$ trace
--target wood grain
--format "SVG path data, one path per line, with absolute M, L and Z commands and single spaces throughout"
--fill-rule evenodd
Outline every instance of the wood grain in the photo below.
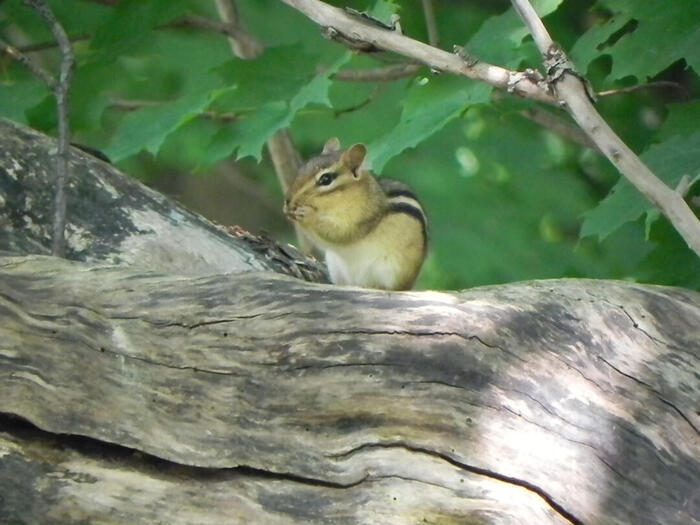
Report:
M 417 292 L 391 293 L 313 284 L 266 272 L 200 277 L 165 274 L 121 267 L 101 267 L 40 256 L 0 258 L 0 412 L 21 417 L 37 427 L 29 440 L 5 419 L 0 444 L 0 482 L 8 484 L 8 468 L 23 494 L 30 494 L 44 510 L 23 522 L 77 521 L 86 515 L 95 523 L 167 523 L 530 523 L 697 524 L 700 472 L 699 414 L 700 294 L 686 290 L 607 281 L 573 280 L 542 281 L 475 289 L 459 293 Z M 64 434 L 84 437 L 102 453 L 87 454 L 84 447 L 57 447 L 49 442 Z M 14 505 L 0 498 L 0 517 L 9 515 Z M 117 460 L 109 457 L 110 447 L 119 451 Z

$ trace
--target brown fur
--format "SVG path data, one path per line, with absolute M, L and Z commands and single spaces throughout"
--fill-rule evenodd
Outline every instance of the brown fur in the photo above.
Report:
M 358 144 L 342 151 L 337 140 L 331 139 L 326 143 L 322 154 L 311 159 L 302 166 L 296 179 L 289 190 L 285 204 L 285 212 L 289 218 L 298 224 L 324 252 L 333 251 L 350 265 L 357 264 L 361 270 L 368 260 L 376 261 L 383 269 L 373 279 L 371 270 L 359 272 L 368 275 L 363 282 L 346 282 L 366 286 L 407 290 L 413 284 L 425 255 L 426 248 L 425 219 L 419 204 L 406 185 L 388 179 L 380 184 L 370 172 L 362 167 L 366 152 L 364 145 Z M 318 183 L 325 173 L 337 174 L 331 184 Z M 401 194 L 394 197 L 387 197 L 389 189 Z M 357 262 L 356 256 L 367 260 Z

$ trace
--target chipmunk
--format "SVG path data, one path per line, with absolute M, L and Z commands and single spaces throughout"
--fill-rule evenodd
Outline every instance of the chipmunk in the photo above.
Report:
M 412 287 L 427 252 L 427 220 L 421 205 L 409 187 L 399 181 L 387 178 L 378 179 L 363 166 L 367 148 L 362 144 L 356 144 L 345 150 L 341 150 L 338 138 L 330 138 L 326 143 L 321 154 L 312 158 L 301 167 L 294 182 L 288 190 L 283 210 L 286 216 L 298 225 L 304 234 L 324 253 L 331 280 L 334 284 L 343 284 L 391 290 L 404 290 Z

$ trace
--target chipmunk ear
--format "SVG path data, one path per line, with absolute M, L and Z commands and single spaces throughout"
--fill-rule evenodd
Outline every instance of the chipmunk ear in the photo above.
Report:
M 340 142 L 337 137 L 333 137 L 327 140 L 322 151 L 322 154 L 327 154 L 339 151 L 340 149 Z
M 341 159 L 344 164 L 358 177 L 357 169 L 360 167 L 364 160 L 367 152 L 364 144 L 359 143 L 353 145 L 347 150 L 343 152 Z

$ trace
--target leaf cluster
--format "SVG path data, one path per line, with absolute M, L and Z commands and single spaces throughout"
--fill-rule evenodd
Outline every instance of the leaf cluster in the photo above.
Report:
M 526 118 L 534 103 L 495 91 L 485 84 L 421 69 L 414 77 L 373 83 L 344 82 L 335 76 L 338 71 L 398 64 L 405 59 L 385 54 L 359 55 L 321 37 L 318 26 L 278 0 L 237 0 L 241 19 L 267 49 L 255 61 L 234 58 L 226 36 L 182 23 L 191 15 L 219 20 L 211 0 L 123 0 L 119 2 L 56 0 L 49 3 L 72 38 L 78 63 L 71 91 L 71 128 L 76 141 L 101 150 L 127 171 L 151 181 L 172 170 L 202 176 L 235 159 L 250 183 L 280 199 L 272 166 L 263 154 L 266 140 L 278 129 L 289 128 L 304 156 L 315 154 L 328 137 L 337 135 L 345 146 L 358 141 L 368 144 L 374 171 L 408 181 L 421 197 L 430 219 L 431 251 L 420 284 L 427 288 L 455 288 L 523 279 L 570 276 L 621 278 L 700 288 L 700 262 L 663 218 L 599 155 Z M 674 187 L 685 177 L 695 181 L 700 173 L 700 25 L 700 4 L 695 0 L 600 0 L 596 2 L 542 0 L 534 3 L 553 36 L 569 51 L 576 65 L 598 91 L 648 86 L 599 97 L 598 108 L 620 135 L 667 184 Z M 441 47 L 460 45 L 482 60 L 513 69 L 539 68 L 540 56 L 509 2 L 457 2 L 434 0 Z M 40 81 L 5 56 L 0 79 L 0 114 L 50 132 L 56 128 L 56 114 L 52 94 Z M 17 47 L 46 42 L 47 48 L 27 53 L 54 72 L 60 57 L 43 22 L 20 0 L 0 2 L 0 33 Z M 420 2 L 357 1 L 343 3 L 386 21 L 398 12 L 405 35 L 428 41 Z M 688 199 L 698 210 L 699 184 L 690 184 Z M 243 206 L 247 196 L 231 193 L 231 207 Z M 539 108 L 565 119 L 557 108 Z

